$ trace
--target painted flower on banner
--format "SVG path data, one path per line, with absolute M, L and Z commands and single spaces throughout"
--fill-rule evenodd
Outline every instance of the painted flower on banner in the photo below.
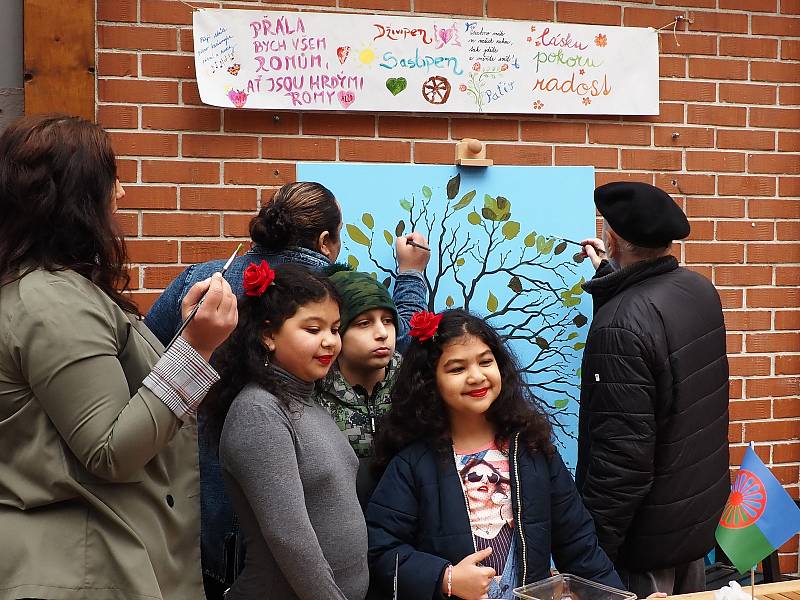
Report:
M 459 91 L 464 92 L 468 91 L 467 90 L 467 86 L 464 84 L 460 84 L 459 87 Z
M 594 39 L 594 42 L 596 46 L 601 47 L 605 47 L 607 44 L 607 37 L 606 35 L 601 33 L 602 34 L 597 34 Z
M 585 96 L 582 100 L 582 101 L 585 106 L 588 106 L 592 102 L 590 98 L 586 97 Z
M 501 71 L 505 71 L 508 70 L 508 64 L 503 64 L 500 69 Z
M 533 104 L 533 108 L 537 110 L 541 110 L 544 106 L 544 103 L 539 100 L 536 100 Z
M 228 91 L 228 97 L 233 104 L 237 108 L 242 108 L 246 103 L 248 96 L 248 94 L 242 90 L 235 90 L 231 89 L 233 90 Z
M 585 74 L 585 70 L 584 69 L 580 69 L 579 72 L 580 75 L 584 75 Z
M 472 69 L 472 70 L 477 72 L 480 71 L 481 67 L 480 63 L 478 62 L 477 62 L 473 64 Z

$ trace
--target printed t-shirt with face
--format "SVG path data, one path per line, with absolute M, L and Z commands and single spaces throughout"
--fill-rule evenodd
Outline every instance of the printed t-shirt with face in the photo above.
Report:
M 514 527 L 508 454 L 506 450 L 497 447 L 494 442 L 488 446 L 474 450 L 454 449 L 455 460 L 466 502 L 476 551 L 492 546 L 492 553 L 482 564 L 493 568 L 499 577 L 503 572 L 514 535 Z

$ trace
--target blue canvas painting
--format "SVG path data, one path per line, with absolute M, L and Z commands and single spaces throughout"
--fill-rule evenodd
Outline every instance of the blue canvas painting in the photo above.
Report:
M 518 357 L 526 383 L 550 415 L 562 454 L 569 467 L 575 468 L 580 362 L 592 312 L 591 301 L 580 286 L 592 273 L 591 265 L 580 257 L 580 247 L 567 242 L 595 236 L 595 214 L 593 202 L 594 170 L 590 167 L 523 167 L 499 166 L 486 168 L 401 164 L 303 163 L 297 165 L 297 180 L 318 181 L 333 191 L 343 210 L 342 249 L 339 260 L 373 275 L 391 288 L 396 270 L 394 252 L 395 237 L 418 231 L 429 239 L 432 253 L 425 275 L 429 292 L 429 311 L 461 306 L 485 317 L 500 333 Z

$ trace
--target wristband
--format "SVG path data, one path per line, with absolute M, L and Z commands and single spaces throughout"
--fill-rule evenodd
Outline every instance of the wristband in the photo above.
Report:
M 452 595 L 452 574 L 453 568 L 452 564 L 447 566 L 447 596 L 449 599 Z

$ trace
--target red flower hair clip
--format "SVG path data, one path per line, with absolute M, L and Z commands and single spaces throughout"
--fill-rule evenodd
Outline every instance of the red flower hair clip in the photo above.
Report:
M 422 342 L 432 338 L 436 335 L 439 324 L 442 318 L 442 314 L 438 314 L 425 311 L 421 311 L 414 314 L 411 318 L 410 323 L 411 328 L 409 335 Z
M 274 280 L 275 274 L 266 261 L 262 260 L 260 264 L 251 263 L 244 271 L 243 280 L 243 285 L 244 291 L 247 296 L 261 296 L 264 292 Z

